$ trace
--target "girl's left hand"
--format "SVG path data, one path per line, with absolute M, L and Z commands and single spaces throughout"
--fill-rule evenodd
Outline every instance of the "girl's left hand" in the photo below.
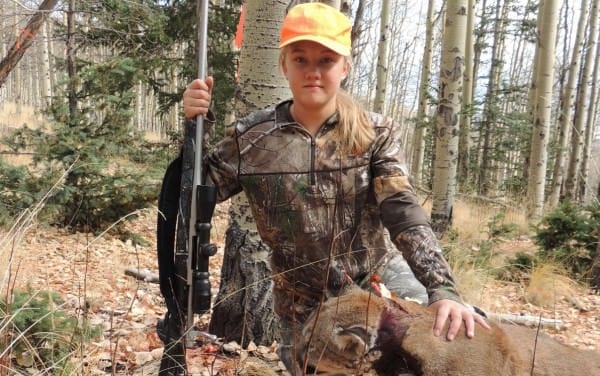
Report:
M 464 322 L 467 338 L 473 338 L 475 333 L 475 321 L 486 329 L 490 329 L 489 325 L 483 317 L 478 314 L 473 312 L 467 307 L 455 301 L 447 299 L 441 299 L 431 304 L 430 307 L 433 307 L 436 311 L 436 317 L 433 329 L 435 336 L 440 336 L 448 318 L 450 321 L 447 336 L 448 341 L 452 341 L 458 333 L 463 322 Z

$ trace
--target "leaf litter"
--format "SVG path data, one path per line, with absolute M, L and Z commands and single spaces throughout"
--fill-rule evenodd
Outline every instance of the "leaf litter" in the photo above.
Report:
M 140 280 L 125 274 L 126 269 L 142 269 L 157 274 L 155 227 L 156 210 L 150 210 L 125 225 L 128 230 L 144 239 L 146 244 L 137 245 L 106 233 L 97 239 L 91 234 L 80 233 L 72 234 L 56 228 L 33 226 L 13 249 L 12 271 L 15 275 L 9 276 L 6 268 L 0 268 L 4 284 L 10 276 L 16 289 L 30 287 L 36 290 L 51 290 L 59 293 L 65 301 L 64 309 L 75 315 L 86 315 L 91 324 L 103 326 L 103 337 L 87 345 L 73 357 L 79 368 L 77 374 L 100 375 L 113 374 L 126 374 L 145 375 L 156 374 L 164 346 L 156 334 L 155 325 L 164 314 L 165 306 L 157 283 Z M 557 319 L 563 323 L 560 329 L 543 328 L 551 335 L 566 343 L 582 349 L 600 350 L 600 297 L 583 288 L 574 290 L 573 294 L 557 299 L 551 307 L 538 307 L 527 300 L 522 285 L 515 283 L 505 283 L 491 280 L 485 283 L 480 304 L 486 311 Z M 276 346 L 256 346 L 253 342 L 244 350 L 236 343 L 205 343 L 202 347 L 188 352 L 188 366 L 191 375 L 220 375 L 285 374 L 283 366 L 275 354 Z M 220 248 L 218 254 L 210 259 L 210 278 L 213 290 L 218 290 L 224 236 L 227 226 L 227 204 L 217 205 L 210 239 Z M 206 327 L 209 318 L 205 315 L 199 318 L 198 326 Z M 1 288 L 6 291 L 6 283 Z

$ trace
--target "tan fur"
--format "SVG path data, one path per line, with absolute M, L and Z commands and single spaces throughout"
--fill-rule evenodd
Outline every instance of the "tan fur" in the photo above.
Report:
M 363 374 L 370 364 L 364 357 L 375 344 L 379 319 L 385 305 L 385 301 L 376 295 L 357 288 L 351 292 L 340 297 L 330 298 L 319 308 L 312 313 L 303 329 L 297 355 L 297 361 L 306 374 L 305 364 L 316 373 L 320 375 L 344 375 Z
M 548 376 L 581 375 L 600 375 L 600 356 L 597 352 L 580 350 L 562 344 L 551 337 L 534 329 L 511 325 L 490 323 L 493 329 L 487 330 L 478 325 L 474 339 L 467 339 L 463 327 L 454 342 L 446 341 L 445 336 L 435 337 L 433 333 L 434 311 L 413 302 L 395 299 L 386 300 L 366 291 L 355 289 L 342 297 L 330 299 L 311 315 L 304 328 L 300 350 L 309 348 L 307 364 L 325 374 L 362 374 L 366 370 L 371 369 L 372 374 L 393 375 L 410 370 L 416 374 L 428 376 L 455 375 L 465 376 L 524 375 Z M 375 343 L 381 352 L 370 352 L 371 357 L 365 356 Z M 536 343 L 535 366 L 532 371 L 533 350 Z

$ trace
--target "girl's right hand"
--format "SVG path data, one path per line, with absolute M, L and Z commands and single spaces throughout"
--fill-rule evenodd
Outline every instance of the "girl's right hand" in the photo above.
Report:
M 208 112 L 211 100 L 211 95 L 213 84 L 213 78 L 209 75 L 205 80 L 197 79 L 191 82 L 186 88 L 183 94 L 183 109 L 185 117 L 189 119 L 193 118 L 199 115 L 205 116 Z

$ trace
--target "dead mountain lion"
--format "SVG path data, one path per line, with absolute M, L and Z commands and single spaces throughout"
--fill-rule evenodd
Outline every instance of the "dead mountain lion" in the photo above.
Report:
M 357 288 L 338 298 L 330 298 L 310 316 L 303 329 L 301 342 L 297 352 L 299 365 L 305 365 L 305 372 L 332 375 L 358 375 L 362 374 L 383 375 L 409 374 L 431 376 L 454 375 L 458 376 L 531 375 L 543 376 L 600 375 L 600 353 L 581 350 L 564 345 L 551 337 L 534 329 L 514 325 L 491 323 L 490 331 L 478 325 L 474 339 L 467 339 L 463 327 L 455 340 L 451 342 L 446 340 L 445 336 L 435 337 L 433 333 L 434 311 L 416 303 L 399 299 L 387 299 Z

